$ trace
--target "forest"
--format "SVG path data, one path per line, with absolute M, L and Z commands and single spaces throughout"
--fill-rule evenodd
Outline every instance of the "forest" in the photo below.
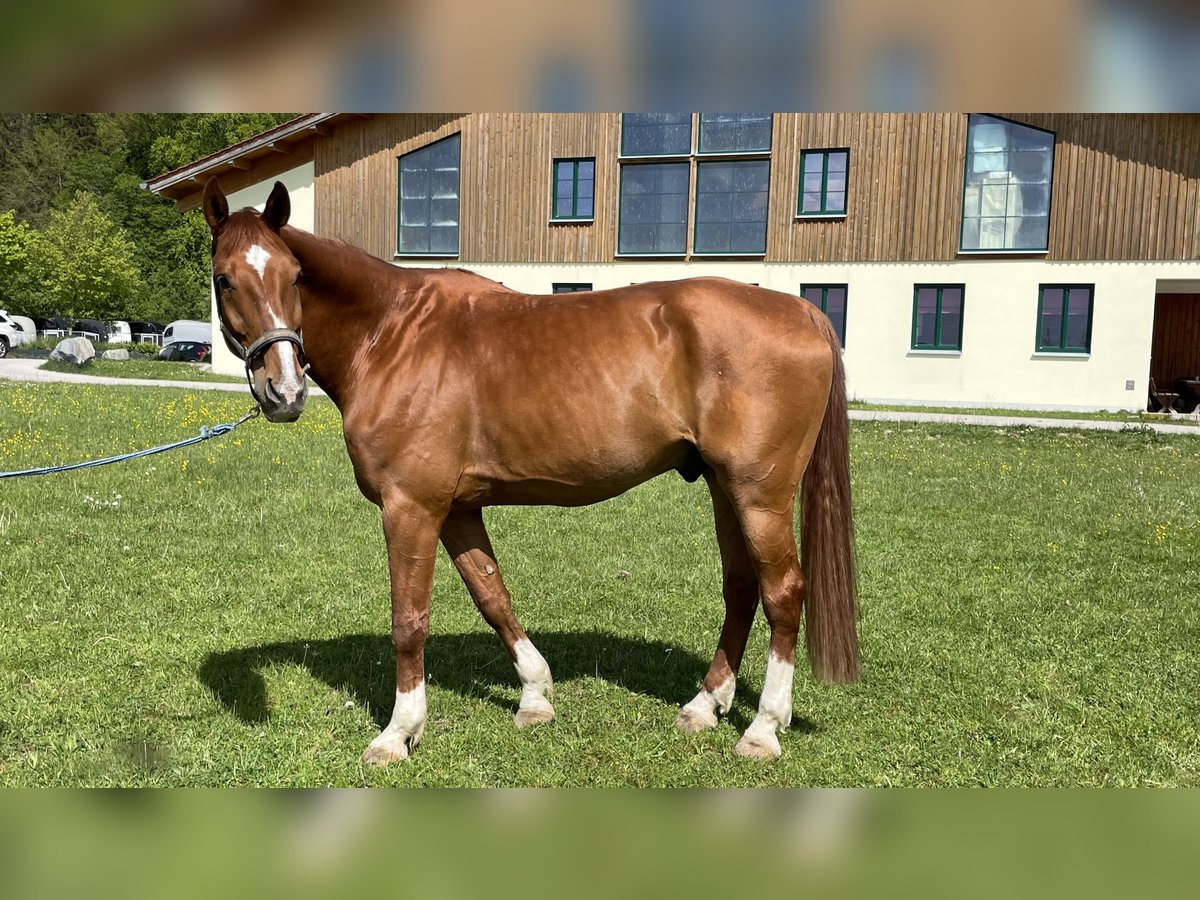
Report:
M 181 215 L 170 202 L 141 188 L 142 182 L 288 120 L 294 114 L 96 114 L 23 114 L 0 114 L 0 308 L 22 315 L 168 322 L 177 318 L 209 319 L 209 231 L 198 210 Z

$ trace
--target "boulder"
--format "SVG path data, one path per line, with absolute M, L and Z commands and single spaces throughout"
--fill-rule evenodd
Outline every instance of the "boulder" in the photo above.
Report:
M 101 358 L 107 360 L 120 360 L 122 361 L 130 359 L 130 354 L 128 350 L 124 349 L 107 349 L 101 354 Z
M 94 347 L 89 339 L 81 337 L 73 337 L 62 340 L 49 355 L 52 360 L 71 362 L 82 367 L 96 356 Z

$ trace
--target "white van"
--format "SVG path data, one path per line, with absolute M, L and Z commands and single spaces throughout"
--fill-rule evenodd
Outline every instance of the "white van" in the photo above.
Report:
M 163 333 L 162 342 L 164 346 L 177 341 L 191 341 L 212 344 L 212 323 L 192 320 L 176 320 L 166 326 Z

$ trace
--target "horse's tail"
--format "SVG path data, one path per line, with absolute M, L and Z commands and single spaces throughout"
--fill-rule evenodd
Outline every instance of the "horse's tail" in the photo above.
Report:
M 803 480 L 802 533 L 802 564 L 807 582 L 805 612 L 808 655 L 814 675 L 825 682 L 849 682 L 858 679 L 859 659 L 856 613 L 856 583 L 849 461 L 849 424 L 844 370 L 839 339 L 825 316 L 814 316 L 830 345 L 833 358 L 833 373 L 829 398 L 811 460 Z

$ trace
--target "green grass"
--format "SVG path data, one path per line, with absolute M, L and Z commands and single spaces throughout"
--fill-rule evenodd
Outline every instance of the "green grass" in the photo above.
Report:
M 1121 411 L 1074 412 L 1070 411 L 936 406 L 924 405 L 873 404 L 852 400 L 849 404 L 850 409 L 929 413 L 957 415 L 980 415 L 1097 421 L 1113 421 L 1134 423 L 1145 422 L 1169 422 L 1173 424 L 1191 424 L 1187 418 L 1179 416 L 1171 418 L 1161 414 Z
M 190 363 L 160 360 L 106 360 L 97 358 L 82 367 L 73 363 L 47 360 L 41 368 L 48 371 L 96 376 L 139 379 L 157 379 L 177 381 L 244 383 L 244 377 L 215 374 Z
M 736 758 L 732 746 L 753 716 L 765 665 L 766 629 L 756 623 L 733 712 L 713 733 L 686 737 L 671 725 L 678 707 L 692 697 L 712 655 L 721 619 L 719 566 L 704 487 L 669 475 L 596 507 L 489 509 L 487 519 L 519 617 L 555 671 L 557 722 L 521 732 L 511 725 L 519 692 L 513 669 L 444 557 L 438 563 L 427 652 L 429 719 L 423 743 L 408 763 L 364 771 L 358 756 L 390 714 L 393 693 L 386 570 L 379 513 L 357 493 L 333 406 L 316 398 L 300 422 L 286 427 L 255 420 L 232 435 L 183 451 L 84 473 L 4 481 L 0 502 L 0 785 L 907 785 L 1200 785 L 1200 605 L 1200 446 L 1192 436 L 855 423 L 852 442 L 865 677 L 850 687 L 819 686 L 798 667 L 793 728 L 782 737 L 783 759 L 765 765 Z M 228 421 L 245 411 L 245 398 L 165 389 L 0 383 L 0 471 L 104 455 L 192 435 L 200 424 Z

